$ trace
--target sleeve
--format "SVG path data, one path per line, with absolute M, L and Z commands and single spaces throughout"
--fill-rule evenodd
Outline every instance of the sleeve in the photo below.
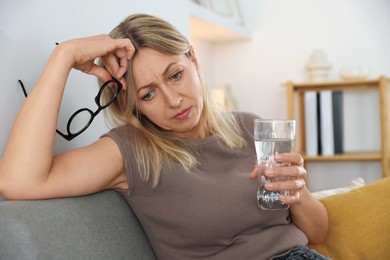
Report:
M 130 140 L 131 130 L 129 126 L 119 126 L 121 127 L 114 128 L 107 133 L 103 134 L 100 138 L 105 137 L 109 137 L 115 141 L 119 148 L 121 153 L 128 181 L 128 185 L 129 189 L 128 192 L 130 198 L 133 188 L 134 184 L 133 167 L 133 159 L 134 157 L 132 152 Z
M 250 112 L 237 112 L 236 115 L 237 118 L 239 123 L 240 123 L 241 127 L 243 130 L 244 131 L 252 136 L 253 136 L 254 124 L 254 120 L 257 119 L 261 119 L 261 117 L 254 113 Z

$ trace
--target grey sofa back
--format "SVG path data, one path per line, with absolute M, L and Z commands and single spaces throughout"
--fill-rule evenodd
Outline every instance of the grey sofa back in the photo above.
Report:
M 114 259 L 156 259 L 154 253 L 144 232 L 137 219 L 123 198 L 117 192 L 110 190 L 87 196 L 71 198 L 31 201 L 8 201 L 0 202 L 0 260 L 66 259 L 101 260 Z

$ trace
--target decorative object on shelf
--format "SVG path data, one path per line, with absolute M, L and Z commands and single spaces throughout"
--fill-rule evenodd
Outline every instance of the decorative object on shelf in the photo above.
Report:
M 346 66 L 342 68 L 341 67 L 340 74 L 341 78 L 345 80 L 360 80 L 367 79 L 368 77 L 368 67 L 364 65 L 349 65 L 351 66 Z
M 309 61 L 306 66 L 310 82 L 311 81 L 323 81 L 327 79 L 328 79 L 330 68 L 331 70 L 331 64 L 328 62 L 327 57 L 324 51 L 322 50 L 314 50 L 311 55 Z

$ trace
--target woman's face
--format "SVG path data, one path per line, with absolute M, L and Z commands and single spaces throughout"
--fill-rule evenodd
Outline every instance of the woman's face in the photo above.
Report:
M 206 136 L 205 124 L 202 117 L 203 101 L 203 93 L 198 73 L 198 64 L 195 55 L 191 49 L 191 59 L 184 54 L 172 56 L 160 53 L 150 48 L 141 48 L 132 61 L 132 72 L 134 80 L 137 100 L 137 106 L 140 112 L 157 125 L 166 130 L 171 131 L 178 136 L 185 138 L 202 138 Z

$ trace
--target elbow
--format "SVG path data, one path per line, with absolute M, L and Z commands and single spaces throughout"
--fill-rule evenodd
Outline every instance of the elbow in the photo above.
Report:
M 327 236 L 329 229 L 329 218 L 327 210 L 323 203 L 318 203 L 319 206 L 316 211 L 318 212 L 316 222 L 313 223 L 315 227 L 313 233 L 312 231 L 311 236 L 308 236 L 309 243 L 314 245 L 316 244 L 320 244 L 324 242 Z
M 17 178 L 12 177 L 7 175 L 0 171 L 0 197 L 5 200 L 28 200 L 41 199 L 40 193 L 42 189 L 42 187 L 39 183 L 35 182 L 24 182 Z
M 20 195 L 24 193 L 18 192 L 18 190 L 13 188 L 13 186 L 4 185 L 0 185 L 0 198 L 4 199 L 5 200 L 20 200 L 27 199 L 24 197 Z
M 4 174 L 2 169 L 1 160 L 0 162 L 0 198 L 4 198 L 4 199 L 6 198 L 4 192 L 5 194 L 4 189 L 4 185 L 5 187 L 3 178 Z
M 315 241 L 317 245 L 318 244 L 323 243 L 325 240 L 327 236 L 329 229 L 329 225 L 327 220 L 326 222 L 326 226 L 325 224 L 323 228 L 322 227 L 321 233 L 318 237 L 317 241 Z
M 6 178 L 0 178 L 0 197 L 5 200 L 24 200 L 29 199 L 29 198 L 25 196 L 29 196 L 26 190 L 22 190 L 23 188 L 19 185 L 12 181 L 8 180 L 3 180 Z
M 4 199 L 5 200 L 12 200 L 14 196 L 12 193 L 12 189 L 9 186 L 4 179 L 3 174 L 0 170 L 0 198 Z
M 318 233 L 317 235 L 313 236 L 308 239 L 309 240 L 309 244 L 313 245 L 317 245 L 323 243 L 325 240 L 327 232 L 322 232 L 324 233 Z
M 24 199 L 20 196 L 24 193 L 20 191 L 20 185 L 18 185 L 16 180 L 9 174 L 7 174 L 7 172 L 1 165 L 1 161 L 0 163 L 0 197 L 5 200 L 17 200 Z
M 314 232 L 309 238 L 308 236 L 309 244 L 315 245 L 320 244 L 324 242 L 328 233 L 329 227 L 328 221 L 326 220 L 321 225 L 316 228 L 316 232 Z
M 0 198 L 4 199 L 5 200 L 18 200 L 21 199 L 17 197 L 15 193 L 16 192 L 13 192 L 9 189 L 7 189 L 1 186 L 0 189 Z

